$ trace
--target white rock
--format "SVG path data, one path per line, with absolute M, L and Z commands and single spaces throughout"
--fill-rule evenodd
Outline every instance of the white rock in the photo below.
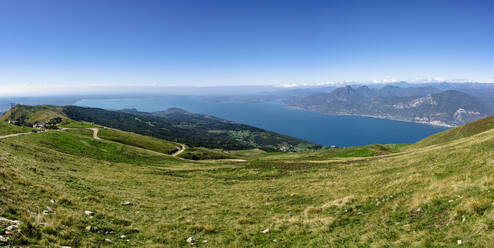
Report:
M 457 240 L 457 244 L 460 245 L 462 244 L 462 240 Z
M 5 237 L 1 235 L 0 236 L 0 242 L 4 242 L 4 243 L 8 242 L 8 239 Z
M 128 206 L 133 205 L 131 202 L 127 201 L 126 202 L 122 202 L 121 205 Z
M 84 211 L 85 214 L 91 216 L 93 216 L 95 213 L 91 211 L 85 210 L 87 211 Z
M 421 208 L 419 208 L 415 211 L 420 212 L 421 210 Z
M 186 241 L 191 244 L 195 243 L 196 241 L 196 239 L 195 238 L 191 236 L 192 237 L 187 238 L 187 240 Z
M 121 239 L 125 239 L 126 237 L 126 235 L 121 235 L 120 237 Z
M 53 205 L 55 202 L 52 198 L 50 201 Z
M 2 217 L 0 217 L 0 222 L 6 222 L 14 225 L 18 225 L 20 222 L 21 221 L 15 220 L 10 220 L 6 218 Z
M 261 233 L 268 233 L 269 231 L 269 229 L 264 229 L 266 230 L 262 230 Z
M 11 231 L 12 231 L 16 229 L 18 227 L 15 225 L 11 225 L 9 226 L 4 230 Z
M 111 240 L 107 238 L 108 239 L 105 239 L 106 242 L 111 243 L 112 243 L 112 240 Z
M 69 246 L 61 246 L 61 248 L 72 248 Z
M 204 243 L 205 243 L 209 242 L 206 240 L 201 241 Z

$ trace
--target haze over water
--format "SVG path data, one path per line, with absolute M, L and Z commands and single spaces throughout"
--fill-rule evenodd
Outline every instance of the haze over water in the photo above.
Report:
M 74 105 L 118 110 L 128 108 L 135 108 L 140 111 L 148 112 L 159 111 L 172 107 L 178 107 L 194 113 L 208 114 L 225 119 L 265 129 L 325 145 L 348 146 L 356 146 L 370 144 L 411 143 L 446 129 L 447 128 L 414 123 L 355 116 L 337 116 L 327 115 L 298 110 L 287 109 L 284 104 L 277 102 L 254 103 L 234 102 L 222 102 L 216 103 L 204 101 L 198 97 L 168 96 L 160 97 L 113 99 L 84 99 L 77 101 Z

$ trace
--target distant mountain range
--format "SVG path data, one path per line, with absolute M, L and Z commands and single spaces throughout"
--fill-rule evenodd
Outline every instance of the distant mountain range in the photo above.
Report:
M 188 95 L 192 94 L 210 102 L 223 102 L 227 101 L 240 102 L 255 102 L 282 101 L 290 107 L 328 114 L 343 115 L 358 115 L 445 126 L 455 126 L 494 114 L 494 84 L 469 82 L 434 82 L 412 83 L 403 81 L 384 84 L 378 84 L 352 83 L 348 86 L 341 86 L 347 83 L 315 85 L 307 85 L 283 87 L 266 86 L 224 87 L 199 88 L 195 87 L 187 87 L 170 90 L 157 89 L 153 95 L 167 97 L 160 92 L 168 94 L 180 94 Z M 64 96 L 9 98 L 0 98 L 0 112 L 9 110 L 11 101 L 20 104 L 33 105 L 46 104 L 62 106 L 72 104 L 79 99 L 91 98 L 96 96 Z M 97 96 L 99 98 L 114 98 L 143 97 L 143 95 L 117 95 Z
M 367 86 L 352 87 L 348 86 L 337 88 L 327 93 L 316 93 L 301 97 L 292 97 L 285 99 L 284 103 L 291 107 L 321 113 L 339 115 L 355 115 L 389 119 L 451 127 L 474 121 L 493 114 L 492 100 L 490 96 L 494 97 L 491 91 L 472 87 L 446 87 L 442 85 L 438 88 L 431 85 L 423 85 L 419 87 L 412 87 L 404 88 L 392 85 L 387 85 L 381 88 L 371 88 Z M 440 88 L 448 88 L 442 91 Z

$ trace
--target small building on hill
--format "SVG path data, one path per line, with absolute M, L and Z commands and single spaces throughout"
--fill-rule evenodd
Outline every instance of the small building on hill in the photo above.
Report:
M 54 125 L 58 124 L 62 122 L 62 118 L 60 117 L 56 117 L 51 119 L 46 123 L 53 125 Z
M 44 123 L 37 121 L 35 123 L 34 121 L 33 128 L 38 129 L 40 129 L 44 127 Z

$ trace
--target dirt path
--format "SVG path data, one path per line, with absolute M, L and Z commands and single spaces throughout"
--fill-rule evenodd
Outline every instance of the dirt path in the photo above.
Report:
M 99 138 L 97 134 L 98 134 L 99 129 L 97 128 L 88 128 L 93 131 L 93 138 L 97 140 L 101 140 L 101 138 Z
M 66 130 L 70 130 L 85 129 L 92 130 L 93 132 L 93 138 L 97 140 L 102 140 L 102 139 L 98 137 L 99 128 L 60 128 L 59 130 L 63 131 Z
M 63 128 L 59 129 L 63 131 L 63 130 L 76 129 L 85 129 L 92 130 L 93 132 L 93 138 L 97 140 L 103 140 L 99 137 L 98 136 L 99 128 Z M 172 154 L 170 155 L 173 156 L 177 156 L 183 152 L 184 152 L 186 148 L 184 144 L 179 144 L 181 145 L 180 149 L 179 147 L 176 148 L 179 149 L 179 150 Z M 146 150 L 151 151 L 153 150 L 144 149 Z M 2 137 L 1 135 L 0 138 Z M 140 148 L 143 149 L 145 148 Z
M 93 132 L 93 138 L 97 140 L 103 140 L 99 137 L 98 136 L 99 128 L 61 128 L 58 130 L 63 131 L 63 130 L 85 129 L 92 130 Z M 0 139 L 18 136 L 28 134 L 32 134 L 32 132 L 27 132 L 25 133 L 20 133 L 4 135 L 0 135 Z M 184 144 L 181 144 L 181 148 L 177 147 L 179 150 L 172 154 L 172 156 L 177 156 L 184 152 L 186 148 Z
M 77 129 L 88 129 L 93 131 L 93 138 L 97 140 L 101 140 L 102 139 L 98 137 L 99 128 L 61 128 L 58 130 L 64 131 L 62 130 Z M 19 133 L 3 135 L 0 135 L 0 139 L 1 139 L 18 136 L 27 134 L 31 134 L 34 132 L 28 132 L 24 133 Z
M 24 133 L 20 133 L 12 134 L 4 135 L 0 135 L 0 139 L 4 139 L 5 138 L 18 136 L 27 134 L 31 134 L 33 132 L 28 132 Z
M 220 162 L 247 162 L 247 160 L 241 159 L 207 159 L 205 160 L 201 160 L 195 161 L 201 163 Z
M 176 152 L 171 155 L 173 156 L 177 156 L 183 152 L 186 150 L 184 149 L 186 149 L 184 144 L 181 144 L 181 148 L 178 148 L 180 149 Z

